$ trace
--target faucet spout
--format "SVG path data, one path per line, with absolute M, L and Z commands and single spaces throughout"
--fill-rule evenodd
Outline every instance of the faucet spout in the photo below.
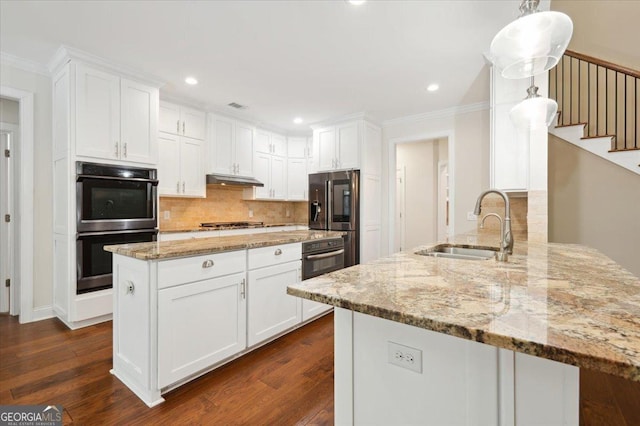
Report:
M 490 189 L 481 193 L 476 202 L 474 213 L 476 215 L 481 215 L 481 205 L 483 198 L 492 193 L 496 194 L 502 197 L 505 205 L 504 222 L 503 226 L 501 226 L 501 250 L 505 250 L 508 254 L 512 254 L 513 250 L 514 240 L 513 242 L 510 214 L 510 204 L 508 196 L 506 193 L 497 189 Z

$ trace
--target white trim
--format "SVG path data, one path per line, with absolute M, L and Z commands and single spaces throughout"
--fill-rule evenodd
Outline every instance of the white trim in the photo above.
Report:
M 33 321 L 38 321 L 55 317 L 56 316 L 54 311 L 51 305 L 47 305 L 49 306 L 44 306 L 35 308 L 33 309 L 32 320 Z
M 34 93 L 5 86 L 0 86 L 0 96 L 19 101 L 20 133 L 20 145 L 15 149 L 18 153 L 17 160 L 14 165 L 18 173 L 18 189 L 15 215 L 18 219 L 18 229 L 15 236 L 16 241 L 21 241 L 18 254 L 19 264 L 15 282 L 19 285 L 20 297 L 20 323 L 33 322 L 33 261 L 34 245 L 33 232 L 34 220 L 33 211 L 34 199 L 33 195 L 34 151 Z
M 0 52 L 0 61 L 3 65 L 7 65 L 26 71 L 49 77 L 51 76 L 48 70 L 45 66 L 34 61 L 29 60 L 12 55 L 5 52 Z
M 489 109 L 489 101 L 485 101 L 466 105 L 457 106 L 445 109 L 412 115 L 383 121 L 382 128 L 394 125 L 407 124 L 419 121 L 450 117 L 461 114 L 473 112 L 482 110 Z
M 431 140 L 443 138 L 447 138 L 448 144 L 449 184 L 449 197 L 450 201 L 449 206 L 449 212 L 450 222 L 448 230 L 448 237 L 455 235 L 455 140 L 453 128 L 452 130 L 430 133 L 425 133 L 417 134 L 405 137 L 393 138 L 388 141 L 388 170 L 393 170 L 393 173 L 388 173 L 388 192 L 389 196 L 388 203 L 388 227 L 389 231 L 388 240 L 388 249 L 389 254 L 394 253 L 395 231 L 395 227 L 393 222 L 395 217 L 395 202 L 396 192 L 395 183 L 396 177 L 395 173 L 396 167 L 396 144 L 407 143 L 425 140 Z
M 130 78 L 141 81 L 147 84 L 152 85 L 158 88 L 163 86 L 166 82 L 155 76 L 132 68 L 122 64 L 117 64 L 96 55 L 65 45 L 61 45 L 47 65 L 50 75 L 54 74 L 71 59 L 82 61 L 88 64 L 97 66 L 123 77 Z
M 336 125 L 345 122 L 359 120 L 363 120 L 368 122 L 376 126 L 381 127 L 372 117 L 368 115 L 364 112 L 359 112 L 339 117 L 336 117 L 312 123 L 308 126 L 313 130 L 323 129 L 324 127 Z

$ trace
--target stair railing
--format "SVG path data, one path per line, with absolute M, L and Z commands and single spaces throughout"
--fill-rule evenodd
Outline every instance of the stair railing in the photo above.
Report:
M 549 71 L 549 96 L 557 102 L 559 111 L 558 125 L 565 126 L 580 124 L 585 124 L 585 138 L 591 138 L 606 136 L 614 136 L 611 151 L 619 151 L 640 149 L 638 130 L 640 115 L 638 107 L 640 71 L 631 69 L 583 54 L 567 50 L 558 65 Z

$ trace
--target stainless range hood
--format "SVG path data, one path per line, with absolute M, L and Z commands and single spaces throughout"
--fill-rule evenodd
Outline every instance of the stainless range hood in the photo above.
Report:
M 230 185 L 246 187 L 264 187 L 264 184 L 254 178 L 250 177 L 245 177 L 233 175 L 215 174 L 207 174 L 206 177 L 206 183 L 207 185 L 211 184 Z

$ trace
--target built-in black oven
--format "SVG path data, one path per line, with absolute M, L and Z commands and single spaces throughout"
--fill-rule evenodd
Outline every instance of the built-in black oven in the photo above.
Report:
M 157 227 L 157 187 L 156 170 L 152 169 L 81 162 L 77 162 L 76 191 L 76 199 L 77 233 L 86 232 L 110 231 L 143 229 L 151 229 Z
M 345 267 L 345 248 L 343 238 L 334 238 L 304 242 L 302 246 L 302 278 L 303 280 L 341 269 Z
M 135 243 L 156 241 L 157 235 L 157 230 L 132 231 L 103 232 L 78 234 L 76 242 L 77 274 L 77 294 L 106 289 L 112 287 L 112 253 L 103 250 L 104 245 L 111 245 Z

